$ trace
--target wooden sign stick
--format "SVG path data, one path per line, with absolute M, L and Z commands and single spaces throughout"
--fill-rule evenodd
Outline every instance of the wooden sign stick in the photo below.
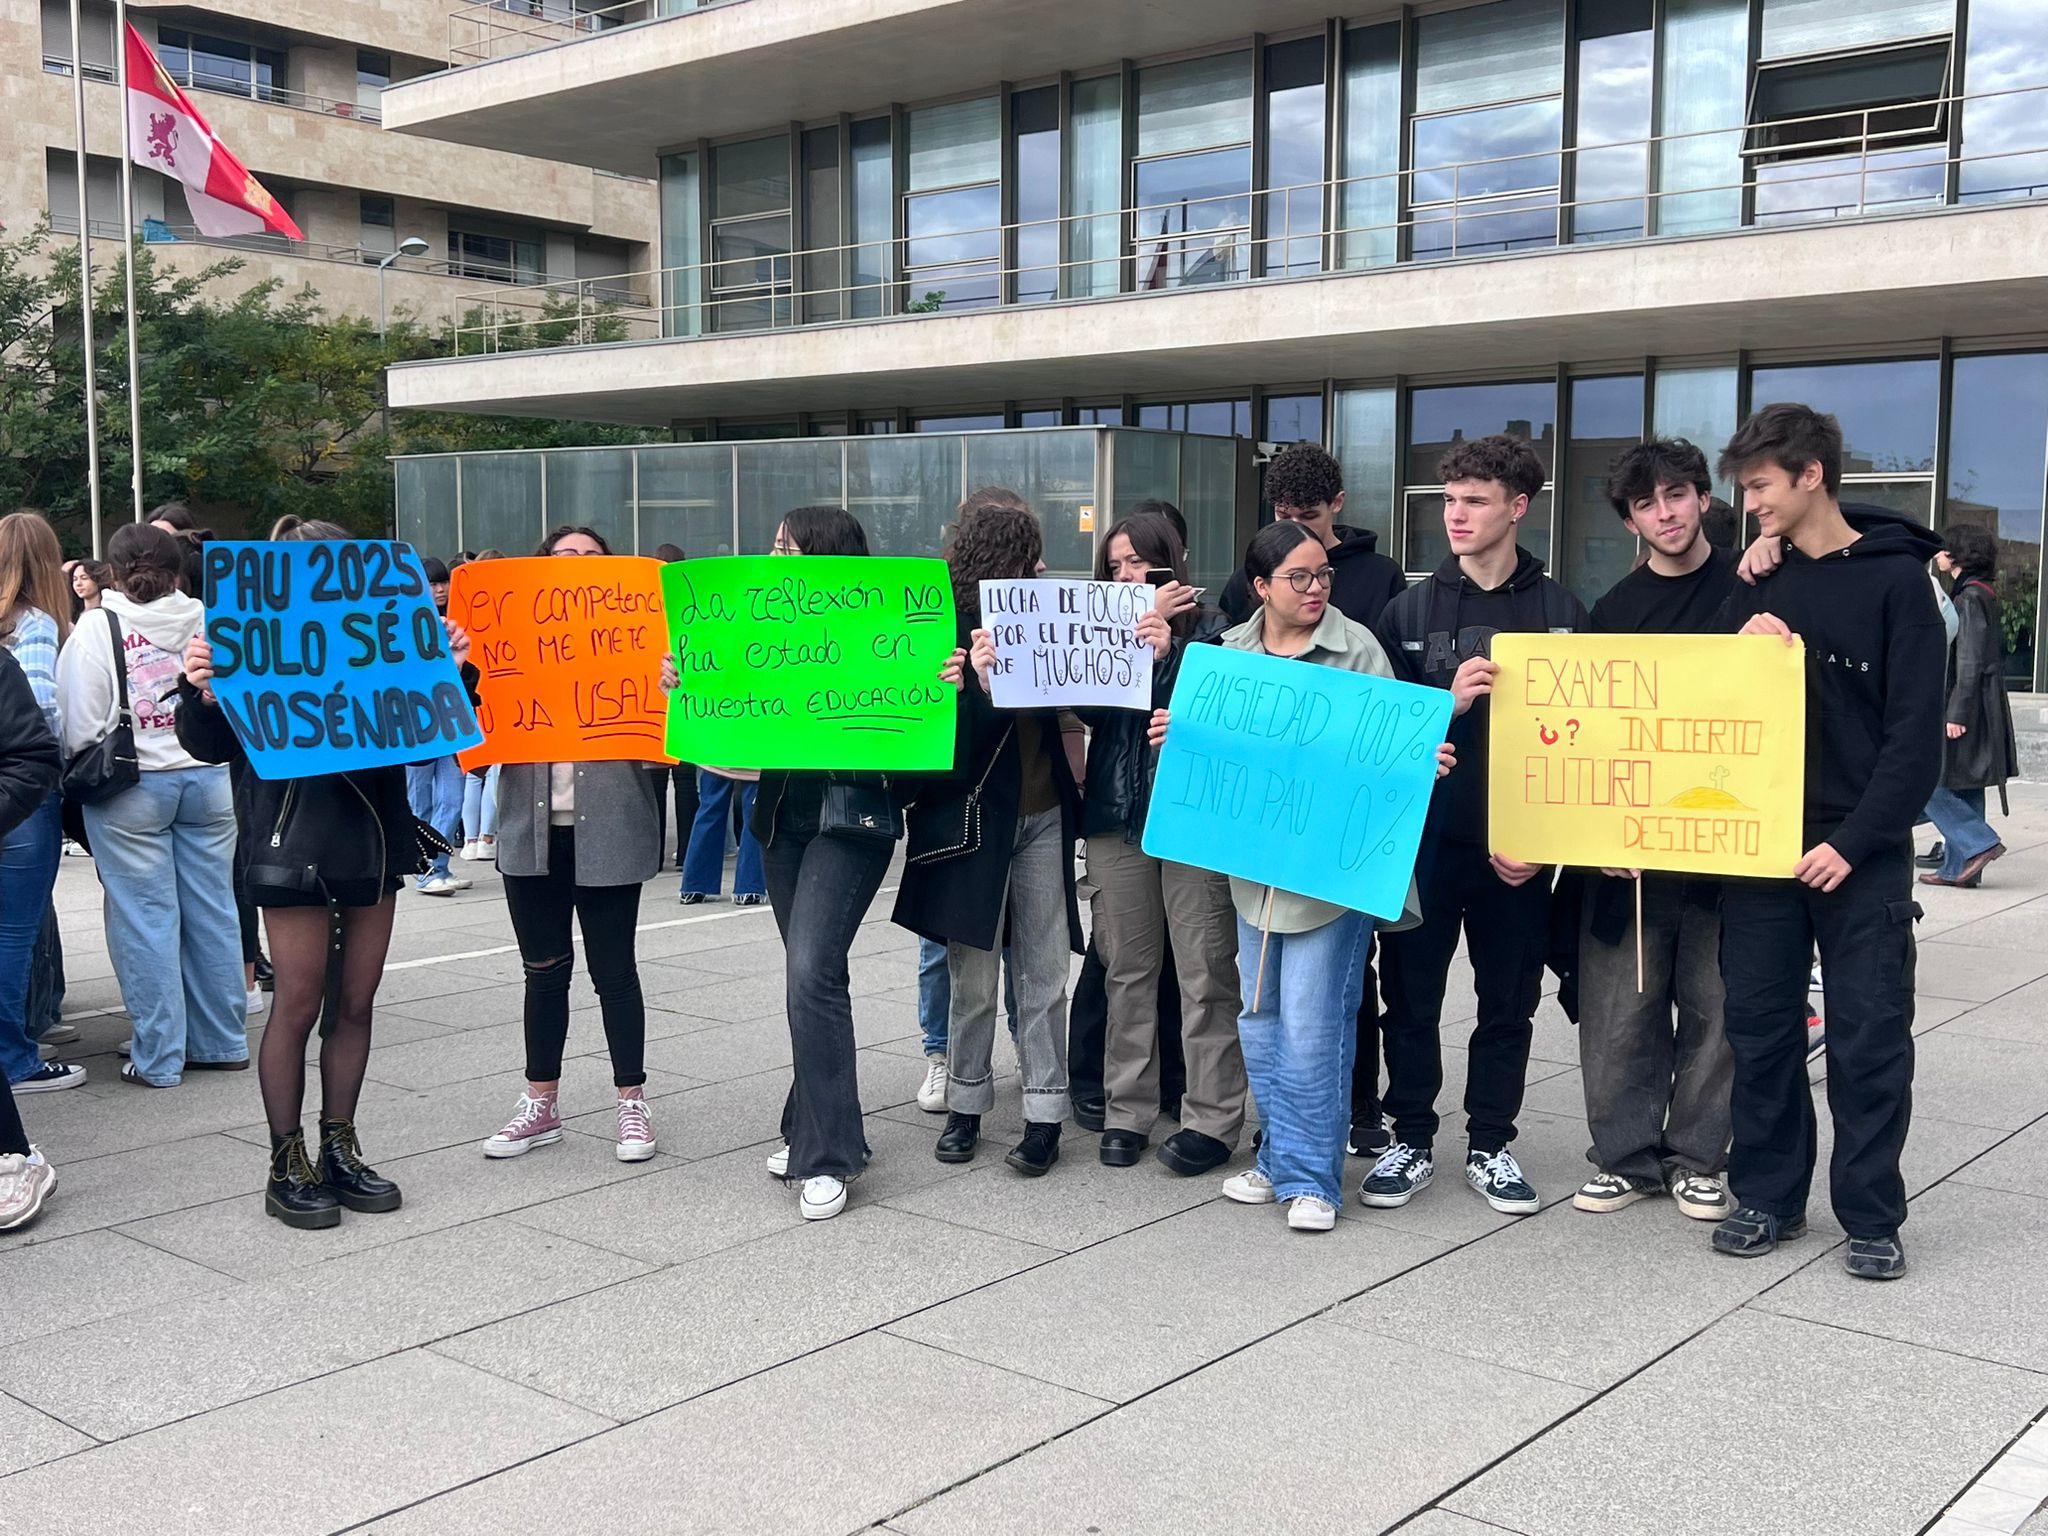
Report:
M 1644 973 L 1644 960 L 1642 874 L 1639 870 L 1632 882 L 1634 888 L 1635 948 L 1637 988 L 1639 995 L 1645 990 Z
M 1261 921 L 1261 942 L 1252 1003 L 1252 1012 L 1257 1013 L 1260 1002 L 1267 951 L 1270 938 L 1270 926 L 1275 887 L 1269 886 Z

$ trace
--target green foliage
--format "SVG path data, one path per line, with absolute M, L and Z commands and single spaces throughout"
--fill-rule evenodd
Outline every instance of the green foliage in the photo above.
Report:
M 644 430 L 550 420 L 382 411 L 384 368 L 394 361 L 449 355 L 449 337 L 401 316 L 382 338 L 365 318 L 325 316 L 312 286 L 289 292 L 273 278 L 230 293 L 225 282 L 243 267 L 233 256 L 183 275 L 160 269 L 147 245 L 135 243 L 145 505 L 187 500 L 217 532 L 259 534 L 285 512 L 333 520 L 367 536 L 390 532 L 394 500 L 388 453 L 565 446 L 659 439 Z M 89 547 L 88 449 L 83 403 L 84 358 L 75 241 L 53 239 L 42 226 L 17 239 L 0 239 L 0 510 L 26 504 L 46 511 L 73 553 Z M 103 525 L 109 529 L 127 518 L 131 461 L 123 273 L 117 260 L 95 268 L 94 310 Z M 521 347 L 621 339 L 624 324 L 608 312 L 576 314 L 571 302 L 544 307 L 537 318 L 501 331 Z
M 946 290 L 929 290 L 919 299 L 906 302 L 904 309 L 906 313 L 937 313 L 943 306 L 946 294 Z

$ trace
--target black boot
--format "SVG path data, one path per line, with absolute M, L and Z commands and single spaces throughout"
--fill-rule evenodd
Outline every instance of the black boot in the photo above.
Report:
M 1006 1156 L 1006 1163 L 1027 1177 L 1038 1177 L 1046 1173 L 1058 1159 L 1061 1128 L 1060 1122 L 1029 1122 L 1021 1142 Z
M 979 1139 L 981 1118 L 977 1115 L 951 1112 L 935 1146 L 935 1158 L 941 1162 L 962 1163 L 972 1160 Z
M 362 1157 L 353 1121 L 320 1119 L 319 1179 L 343 1207 L 358 1213 L 379 1213 L 398 1210 L 402 1199 L 399 1187 L 367 1166 Z
M 339 1225 L 341 1210 L 334 1194 L 325 1187 L 309 1164 L 302 1130 L 295 1130 L 287 1136 L 271 1135 L 272 1151 L 270 1175 L 266 1185 L 265 1204 L 268 1213 L 290 1226 L 305 1229 L 327 1228 Z

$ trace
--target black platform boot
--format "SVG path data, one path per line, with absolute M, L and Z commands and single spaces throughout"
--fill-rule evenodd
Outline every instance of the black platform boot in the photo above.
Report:
M 265 1211 L 290 1226 L 307 1230 L 337 1226 L 342 1212 L 335 1195 L 325 1187 L 309 1164 L 302 1130 L 295 1130 L 287 1136 L 271 1135 L 272 1152 L 270 1173 L 265 1192 Z
M 381 1213 L 397 1210 L 403 1201 L 397 1184 L 379 1175 L 363 1161 L 353 1121 L 320 1119 L 319 1163 L 316 1171 L 325 1187 L 343 1207 L 358 1213 Z

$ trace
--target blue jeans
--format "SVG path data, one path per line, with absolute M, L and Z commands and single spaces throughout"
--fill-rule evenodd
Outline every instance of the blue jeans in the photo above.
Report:
M 1944 856 L 1938 872 L 1943 879 L 1954 880 L 1969 860 L 1997 845 L 2000 839 L 1985 819 L 1985 791 L 1981 788 L 1957 791 L 1937 786 L 1926 805 L 1927 816 L 1941 832 L 1944 842 Z
M 461 777 L 461 833 L 463 842 L 496 835 L 499 769 L 501 765 L 492 764 L 483 775 L 464 772 Z
M 32 1037 L 40 1039 L 61 1022 L 61 1012 L 66 986 L 61 940 L 54 901 L 46 905 L 40 934 L 32 957 L 28 999 L 28 1028 Z
M 718 895 L 722 889 L 724 849 L 735 790 L 739 791 L 744 831 L 740 835 L 734 890 L 735 895 L 766 895 L 761 847 L 746 824 L 750 820 L 758 788 L 757 783 L 736 781 L 702 769 L 699 774 L 699 804 L 684 859 L 680 891 L 685 894 Z
M 41 1062 L 34 1041 L 43 1029 L 42 1020 L 29 1018 L 32 960 L 51 897 L 61 853 L 62 838 L 60 801 L 54 794 L 0 841 L 0 1069 L 12 1083 L 36 1073 Z
M 1347 912 L 1319 928 L 1300 934 L 1271 933 L 1260 978 L 1261 930 L 1238 918 L 1239 966 L 1243 1009 L 1238 1023 L 1245 1067 L 1264 1132 L 1256 1163 L 1282 1201 L 1312 1195 L 1339 1207 L 1350 1118 L 1350 1087 L 1356 1048 L 1356 1018 L 1362 995 L 1364 958 L 1373 928 L 1363 913 Z
M 247 1059 L 246 1002 L 231 869 L 237 834 L 228 771 L 222 766 L 143 771 L 136 786 L 83 810 L 102 890 L 109 954 L 134 1027 L 132 1058 L 137 1073 L 157 1087 L 177 1084 L 187 1061 L 227 1061 Z
M 431 825 L 447 840 L 460 842 L 463 803 L 462 772 L 455 757 L 450 755 L 407 766 L 408 799 L 413 814 Z M 429 881 L 449 874 L 449 855 L 437 854 L 427 872 L 417 877 L 417 884 L 424 887 Z
M 951 992 L 946 946 L 927 939 L 919 938 L 918 1018 L 926 1056 L 947 1054 Z M 1002 951 L 1004 1004 L 1008 1019 L 1009 1034 L 1014 1042 L 1018 1032 L 1018 1011 L 1010 948 L 1006 945 Z

